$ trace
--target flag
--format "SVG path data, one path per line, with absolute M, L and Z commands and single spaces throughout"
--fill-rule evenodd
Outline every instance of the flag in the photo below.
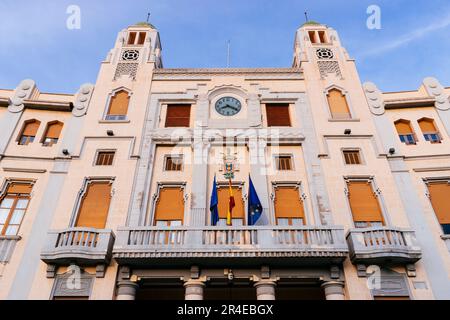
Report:
M 229 193 L 230 191 L 229 205 L 227 215 L 227 226 L 232 226 L 232 213 L 233 209 L 235 206 L 235 201 L 232 188 L 231 181 L 230 179 L 229 184 Z
M 213 188 L 212 191 L 210 203 L 211 220 L 211 224 L 212 226 L 216 226 L 219 220 L 218 205 L 218 197 L 216 181 L 216 176 L 214 176 Z
M 250 176 L 249 175 L 249 179 L 248 206 L 248 225 L 252 226 L 256 224 L 256 223 L 260 217 L 263 211 L 262 205 L 260 201 Z

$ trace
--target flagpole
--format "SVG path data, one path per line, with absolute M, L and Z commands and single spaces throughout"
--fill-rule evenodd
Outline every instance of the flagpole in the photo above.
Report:
M 232 209 L 230 203 L 229 204 L 228 209 L 227 222 L 227 226 L 232 226 Z M 232 180 L 230 176 L 229 181 L 229 185 L 230 199 L 234 196 L 232 190 Z

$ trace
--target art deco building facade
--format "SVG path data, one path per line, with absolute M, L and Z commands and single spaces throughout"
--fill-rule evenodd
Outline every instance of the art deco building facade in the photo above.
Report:
M 418 91 L 383 93 L 372 83 L 361 84 L 353 58 L 344 50 L 336 30 L 311 21 L 296 30 L 293 63 L 291 68 L 232 69 L 163 69 L 159 32 L 150 24 L 137 24 L 120 32 L 114 47 L 101 64 L 96 84 L 83 84 L 76 94 L 41 93 L 33 80 L 23 80 L 15 90 L 0 90 L 0 299 L 386 299 L 450 299 L 450 91 L 433 78 L 426 78 Z M 224 173 L 223 157 L 234 160 L 235 176 L 231 183 L 236 203 L 232 227 L 225 224 L 229 192 Z M 250 175 L 264 210 L 256 225 L 249 226 L 247 214 Z M 211 225 L 210 200 L 215 175 L 217 180 L 220 220 L 217 226 Z

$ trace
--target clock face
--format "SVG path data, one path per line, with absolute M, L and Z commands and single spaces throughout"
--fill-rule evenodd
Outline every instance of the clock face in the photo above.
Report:
M 217 101 L 215 107 L 217 112 L 222 115 L 225 116 L 233 116 L 239 113 L 242 107 L 241 102 L 235 98 L 231 97 L 223 97 Z

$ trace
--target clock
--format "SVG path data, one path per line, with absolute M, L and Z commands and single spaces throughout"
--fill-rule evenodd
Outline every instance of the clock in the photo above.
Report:
M 242 106 L 240 101 L 238 99 L 231 97 L 223 97 L 216 102 L 215 108 L 218 113 L 224 116 L 233 116 L 237 114 L 241 111 Z

